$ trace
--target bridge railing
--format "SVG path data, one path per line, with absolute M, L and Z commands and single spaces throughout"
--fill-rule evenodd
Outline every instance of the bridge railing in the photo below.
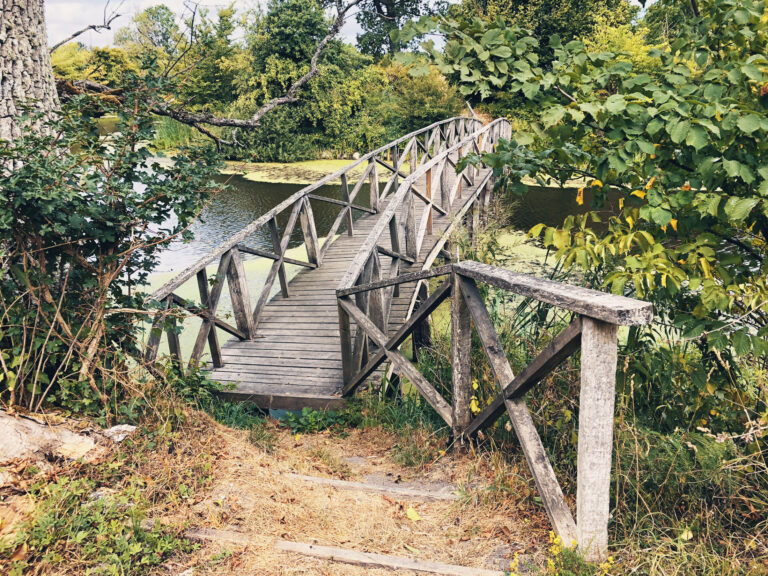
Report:
M 340 314 L 354 322 L 358 333 L 370 340 L 370 355 L 352 371 L 346 384 L 359 384 L 381 364 L 387 360 L 397 375 L 406 378 L 452 429 L 455 440 L 470 439 L 495 422 L 504 412 L 508 414 L 553 527 L 567 546 L 574 541 L 589 559 L 605 558 L 607 539 L 618 326 L 650 323 L 653 309 L 649 303 L 521 274 L 473 261 L 465 261 L 362 284 L 337 292 Z M 575 522 L 526 405 L 525 395 L 580 348 L 581 391 L 579 402 L 576 518 Z M 545 347 L 521 373 L 514 375 L 477 283 L 572 313 L 570 324 Z M 399 348 L 410 336 L 413 344 L 435 310 L 445 299 L 450 299 L 451 385 L 446 399 Z M 382 329 L 375 303 L 375 293 L 405 284 L 440 277 L 445 278 L 395 332 Z M 480 340 L 499 394 L 483 409 L 473 416 L 470 403 L 474 392 L 470 358 L 472 325 Z
M 452 146 L 483 126 L 477 119 L 457 117 L 435 123 L 380 147 L 337 171 L 298 191 L 202 257 L 152 294 L 149 300 L 159 307 L 151 327 L 146 347 L 146 360 L 151 363 L 156 360 L 162 337 L 165 332 L 171 358 L 180 370 L 184 367 L 177 318 L 189 315 L 199 317 L 202 321 L 189 355 L 188 366 L 198 365 L 207 347 L 214 367 L 224 366 L 217 328 L 244 341 L 256 338 L 261 315 L 277 281 L 282 297 L 290 297 L 286 264 L 310 268 L 322 267 L 324 256 L 343 225 L 350 236 L 354 233 L 354 212 L 377 213 L 393 192 L 400 189 L 400 182 L 429 162 L 442 149 Z M 263 285 L 255 286 L 248 281 L 243 263 L 243 253 L 273 260 Z M 338 207 L 337 215 L 324 239 L 318 237 L 312 202 L 322 202 Z M 235 325 L 229 323 L 219 310 L 225 284 L 228 288 Z M 267 229 L 271 244 L 271 250 L 249 245 L 249 238 L 262 229 Z M 299 225 L 306 258 L 292 257 L 288 250 Z M 322 186 L 340 184 L 342 198 L 338 199 L 316 194 Z M 195 302 L 178 294 L 184 286 L 196 280 L 199 301 Z M 364 204 L 356 201 L 360 192 L 365 186 L 369 190 L 368 201 Z M 217 270 L 213 278 L 209 278 L 207 268 L 217 262 Z M 378 176 L 381 168 L 388 174 L 385 182 Z M 287 220 L 282 227 L 279 222 L 287 213 Z M 250 296 L 257 293 L 254 304 Z
M 337 296 L 355 295 L 357 306 L 368 313 L 380 330 L 386 332 L 393 301 L 399 296 L 398 283 L 387 283 L 388 279 L 398 277 L 406 266 L 412 271 L 412 266 L 419 258 L 425 239 L 433 235 L 433 217 L 437 214 L 451 217 L 451 222 L 435 241 L 429 253 L 424 256 L 420 269 L 428 270 L 441 253 L 454 228 L 467 216 L 471 227 L 476 227 L 479 210 L 488 205 L 493 187 L 490 171 L 480 171 L 470 164 L 457 173 L 458 160 L 467 154 L 492 151 L 500 138 L 509 138 L 510 126 L 506 119 L 498 119 L 454 143 L 444 142 L 438 152 L 415 168 L 402 182 L 357 253 L 349 270 L 338 285 Z M 374 371 L 363 369 L 376 359 L 381 360 L 381 354 L 370 357 L 370 336 L 363 330 L 354 330 L 344 306 L 338 308 L 344 379 L 343 394 L 349 394 Z M 378 282 L 386 284 L 382 290 L 357 290 L 360 285 L 373 286 Z M 416 208 L 418 203 L 424 207 L 419 216 Z M 415 292 L 410 308 L 420 295 Z

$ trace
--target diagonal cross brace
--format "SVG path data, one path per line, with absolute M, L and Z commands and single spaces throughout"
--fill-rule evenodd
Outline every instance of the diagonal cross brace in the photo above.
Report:
M 337 301 L 357 324 L 359 330 L 364 331 L 384 352 L 391 362 L 397 372 L 407 377 L 410 382 L 416 387 L 424 398 L 435 410 L 448 425 L 452 425 L 451 407 L 410 361 L 397 350 L 387 349 L 387 336 L 347 297 L 341 297 Z
M 506 390 L 501 396 L 520 443 L 545 507 L 555 530 L 567 546 L 576 541 L 576 525 L 543 446 L 541 440 L 522 396 L 506 399 Z M 498 383 L 514 381 L 514 376 L 499 339 L 475 282 L 467 278 L 459 277 L 460 291 L 466 303 Z

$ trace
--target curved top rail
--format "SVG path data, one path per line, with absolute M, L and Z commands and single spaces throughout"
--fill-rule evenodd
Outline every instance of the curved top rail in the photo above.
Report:
M 344 290 L 352 287 L 359 277 L 374 247 L 388 226 L 391 219 L 400 206 L 415 181 L 451 154 L 460 150 L 469 143 L 501 124 L 510 124 L 506 118 L 499 118 L 476 131 L 469 134 L 463 139 L 452 146 L 435 155 L 402 181 L 397 191 L 393 196 L 356 255 L 349 269 L 338 285 L 337 290 Z
M 269 211 L 207 253 L 191 266 L 180 273 L 152 294 L 148 300 L 161 300 L 171 294 L 181 285 L 220 256 L 244 241 L 247 237 L 270 221 L 275 216 L 294 204 L 298 200 L 310 193 L 350 172 L 354 168 L 387 150 L 404 142 L 415 136 L 449 123 L 460 120 L 476 124 L 482 124 L 478 119 L 458 116 L 436 122 L 403 136 L 380 147 L 368 153 L 357 160 L 301 189 L 277 205 Z

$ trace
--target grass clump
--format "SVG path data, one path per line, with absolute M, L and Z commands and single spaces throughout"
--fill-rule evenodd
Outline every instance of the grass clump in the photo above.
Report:
M 71 572 L 105 575 L 129 574 L 136 575 L 147 574 L 175 552 L 189 550 L 190 544 L 171 531 L 155 523 L 149 527 L 142 525 L 150 505 L 137 482 L 115 493 L 99 493 L 96 482 L 86 478 L 73 478 L 64 476 L 49 484 L 44 483 L 33 488 L 30 494 L 34 500 L 35 508 L 34 514 L 21 528 L 16 537 L 0 544 L 0 557 L 13 558 L 6 566 L 8 576 L 25 574 L 33 568 L 39 574 L 66 565 Z

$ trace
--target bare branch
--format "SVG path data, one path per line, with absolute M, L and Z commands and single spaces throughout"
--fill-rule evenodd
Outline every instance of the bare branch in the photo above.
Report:
M 111 13 L 108 13 L 109 1 L 108 0 L 105 6 L 104 11 L 103 23 L 99 24 L 93 24 L 75 32 L 68 37 L 52 46 L 49 51 L 52 53 L 60 47 L 75 39 L 86 32 L 91 31 L 99 32 L 103 30 L 111 30 L 111 23 L 122 15 L 117 12 L 125 1 L 123 0 L 118 5 Z
M 309 70 L 292 84 L 284 95 L 274 98 L 266 103 L 249 118 L 245 119 L 218 117 L 209 113 L 197 113 L 191 112 L 181 107 L 175 107 L 168 105 L 160 105 L 153 110 L 156 114 L 169 117 L 197 128 L 201 124 L 207 124 L 213 126 L 243 128 L 257 128 L 261 119 L 272 110 L 281 105 L 297 102 L 299 93 L 302 87 L 319 73 L 319 60 L 322 53 L 329 43 L 336 37 L 343 26 L 350 10 L 362 1 L 360 0 L 353 0 L 345 5 L 341 0 L 336 0 L 337 16 L 325 37 L 319 42 L 311 59 Z

